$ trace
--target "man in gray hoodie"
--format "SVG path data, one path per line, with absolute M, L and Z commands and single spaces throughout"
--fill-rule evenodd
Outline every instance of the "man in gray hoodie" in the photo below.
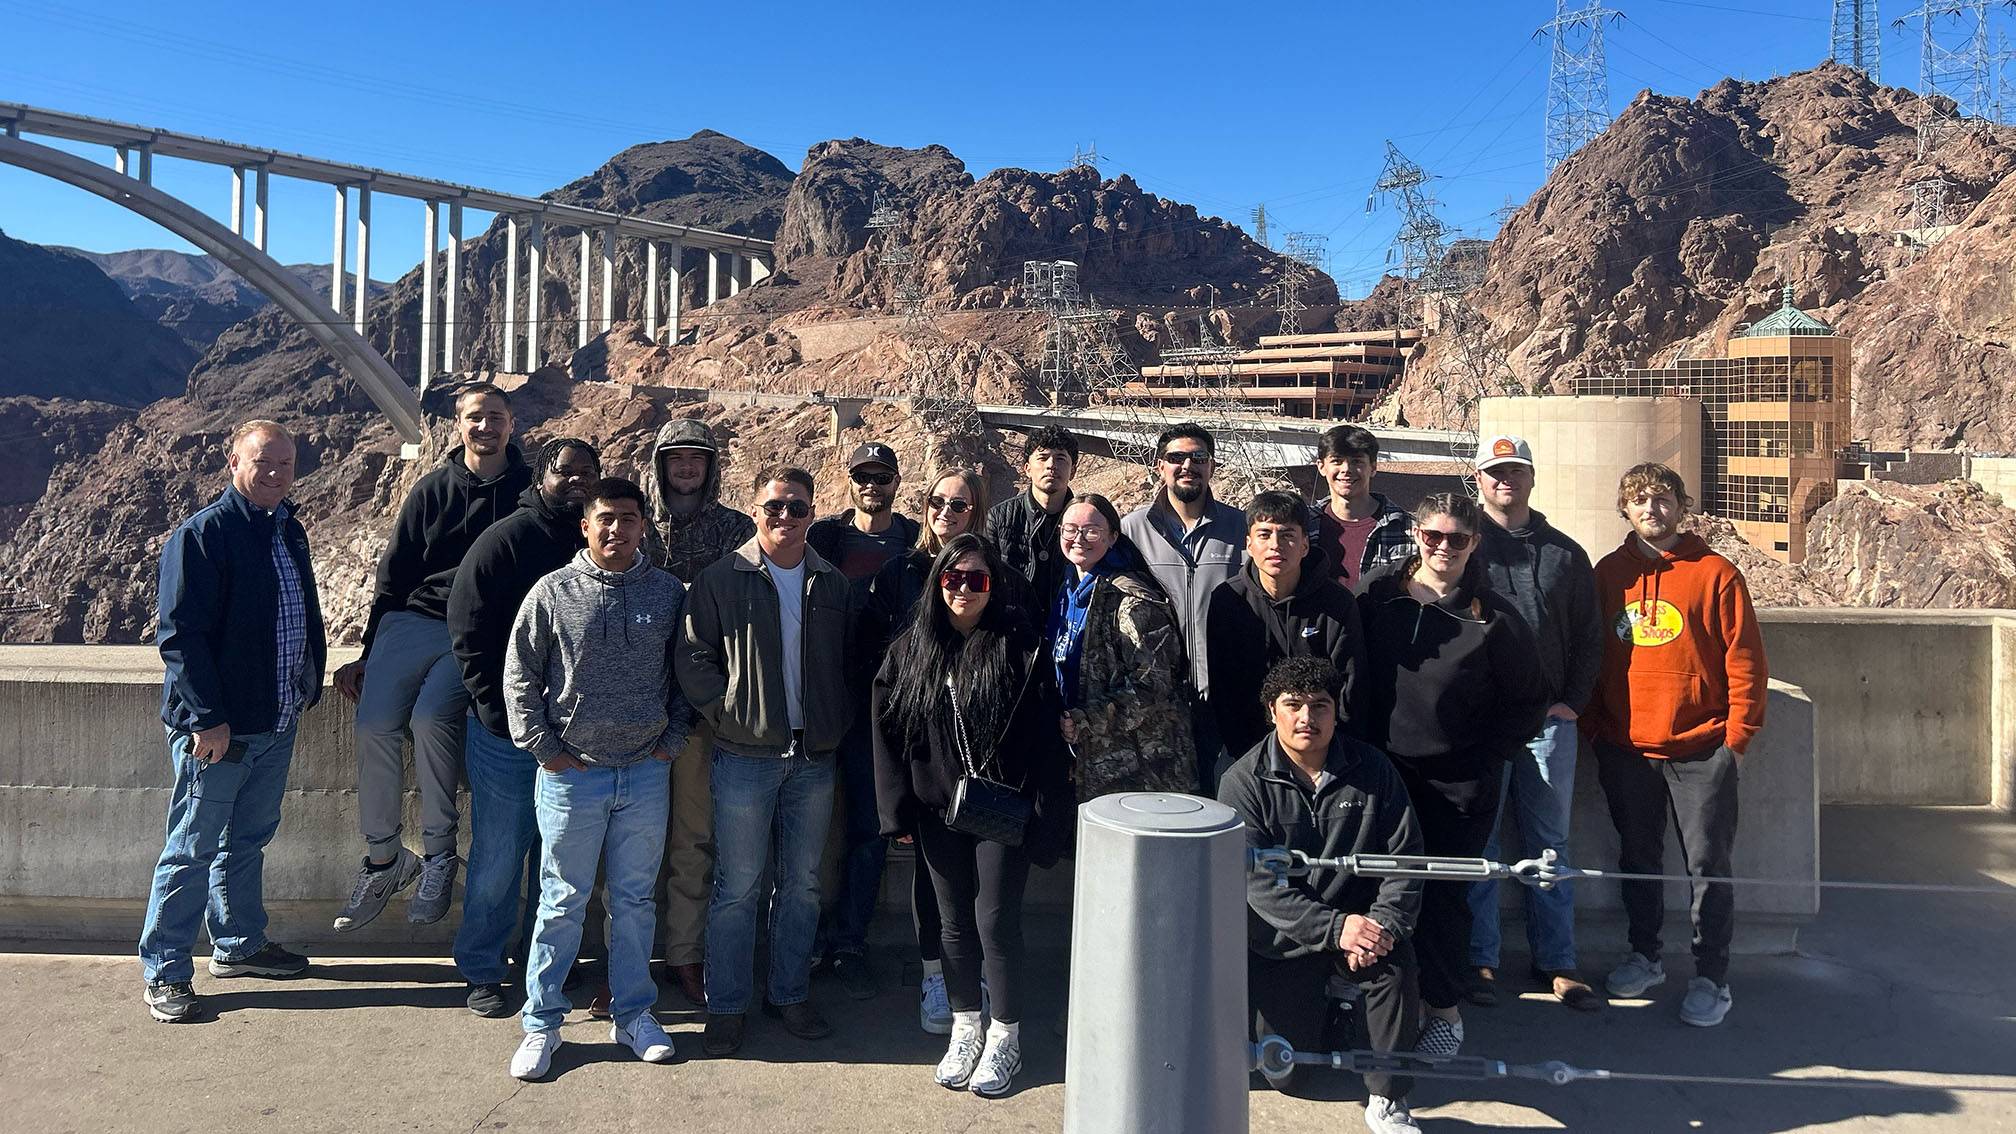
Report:
M 689 585 L 699 573 L 756 536 L 753 517 L 719 503 L 722 461 L 717 443 L 706 422 L 688 418 L 669 421 L 658 432 L 652 451 L 652 475 L 645 486 L 651 507 L 647 539 L 652 561 Z M 705 1008 L 705 930 L 714 862 L 710 771 L 714 734 L 704 720 L 696 719 L 690 740 L 672 769 L 672 797 L 666 855 L 661 927 L 668 978 L 695 1007 Z
M 654 890 L 664 851 L 671 761 L 686 742 L 693 713 L 672 677 L 672 650 L 685 599 L 685 585 L 653 565 L 643 551 L 646 501 L 639 486 L 612 477 L 596 483 L 583 510 L 587 546 L 571 563 L 536 582 L 517 614 L 505 661 L 506 711 L 514 744 L 539 760 L 534 804 L 542 841 L 539 910 L 526 967 L 522 1041 L 509 1065 L 512 1076 L 527 1080 L 543 1077 L 561 1040 L 559 1028 L 571 1005 L 561 986 L 578 953 L 588 898 L 605 855 L 606 904 L 609 910 L 608 971 L 614 1039 L 653 1064 L 671 1060 L 674 1044 L 652 1014 L 658 993 L 648 967 L 655 922 Z

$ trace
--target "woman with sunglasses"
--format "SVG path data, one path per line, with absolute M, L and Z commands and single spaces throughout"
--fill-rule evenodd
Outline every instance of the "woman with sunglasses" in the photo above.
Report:
M 1419 551 L 1405 562 L 1387 564 L 1368 573 L 1359 600 L 1366 637 L 1369 739 L 1390 754 L 1413 800 L 1427 856 L 1480 856 L 1495 823 L 1506 763 L 1539 728 L 1549 700 L 1540 680 L 1536 647 L 1526 623 L 1504 599 L 1489 589 L 1481 564 L 1471 567 L 1483 522 L 1481 508 L 1467 494 L 1439 493 L 1426 497 L 1414 514 L 1413 535 Z M 1456 1054 L 1464 1036 L 1458 1004 L 1467 980 L 1471 918 L 1464 881 L 1427 882 L 1415 934 L 1425 1019 L 1416 1049 L 1425 1054 Z
M 1063 709 L 1059 730 L 1074 752 L 1073 773 L 1079 801 L 1118 791 L 1194 792 L 1197 782 L 1190 716 L 1183 693 L 1185 674 L 1183 640 L 1172 603 L 1148 573 L 1131 541 L 1121 533 L 1118 511 L 1104 496 L 1089 494 L 1075 498 L 1061 518 L 1058 531 L 1067 570 L 1049 617 L 1047 638 Z
M 880 823 L 885 835 L 914 834 L 943 919 L 941 953 L 953 1020 L 949 1046 L 934 1075 L 940 1084 L 990 1097 L 1005 1093 L 1021 1066 L 1020 1027 L 1025 998 L 1021 906 L 1030 866 L 1054 863 L 1056 838 L 1046 836 L 1072 811 L 1065 763 L 1054 728 L 1057 706 L 1040 638 L 1020 609 L 1000 600 L 999 582 L 1013 574 L 984 538 L 969 532 L 953 536 L 929 565 L 929 583 L 903 633 L 895 639 L 873 683 L 872 714 Z M 984 787 L 1026 800 L 1034 812 L 1018 840 L 1000 841 L 968 833 L 948 810 L 963 779 L 992 781 Z M 982 974 L 989 990 L 993 1020 L 982 1030 Z
M 961 469 L 942 473 L 931 482 L 925 502 L 923 530 L 916 547 L 891 559 L 872 579 L 856 623 L 856 665 L 869 676 L 880 670 L 893 638 L 910 623 L 920 597 L 926 592 L 934 560 L 950 541 L 964 534 L 981 535 L 988 517 L 984 481 L 975 471 Z M 953 1021 L 940 954 L 941 924 L 935 896 L 928 874 L 920 869 L 914 873 L 912 891 L 913 925 L 923 968 L 919 1001 L 919 1026 L 929 1034 L 949 1035 Z M 1006 596 L 999 581 L 991 593 L 997 601 Z

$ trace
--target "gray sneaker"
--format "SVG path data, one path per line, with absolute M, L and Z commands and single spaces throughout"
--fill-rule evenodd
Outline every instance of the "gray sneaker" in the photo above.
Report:
M 1379 1095 L 1370 1095 L 1365 1110 L 1365 1125 L 1374 1134 L 1420 1134 L 1421 1128 L 1413 1117 L 1407 1101 Z
M 1680 1017 L 1683 1023 L 1698 1027 L 1714 1027 L 1721 1023 L 1732 1005 L 1732 997 L 1728 984 L 1719 984 L 1707 978 L 1697 976 L 1690 981 L 1680 1009 Z
M 1662 961 L 1650 959 L 1640 953 L 1634 952 L 1608 974 L 1605 983 L 1606 990 L 1613 996 L 1621 998 L 1638 998 L 1647 991 L 1664 983 L 1667 978 Z
M 424 858 L 416 892 L 410 903 L 408 921 L 414 924 L 430 924 L 440 920 L 447 912 L 452 898 L 453 886 L 461 860 L 451 851 Z
M 370 870 L 368 855 L 360 864 L 349 899 L 334 920 L 333 927 L 337 932 L 349 932 L 368 924 L 381 913 L 392 896 L 412 883 L 421 872 L 422 864 L 419 857 L 402 846 L 393 864 L 382 870 Z

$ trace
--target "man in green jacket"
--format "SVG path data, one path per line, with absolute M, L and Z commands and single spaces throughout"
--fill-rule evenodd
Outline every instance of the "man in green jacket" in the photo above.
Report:
M 832 1029 L 809 1000 L 810 956 L 819 915 L 818 865 L 831 817 L 835 752 L 854 712 L 840 660 L 848 653 L 848 586 L 844 575 L 805 544 L 813 513 L 814 480 L 804 469 L 779 465 L 759 471 L 753 484 L 756 537 L 694 579 L 683 618 L 675 666 L 680 686 L 716 736 L 711 773 L 716 854 L 713 896 L 707 918 L 707 1019 L 702 1048 L 711 1056 L 732 1054 L 742 1041 L 761 900 L 760 888 L 773 844 L 777 853 L 765 1012 L 779 1016 L 790 1033 L 805 1039 L 824 1038 Z

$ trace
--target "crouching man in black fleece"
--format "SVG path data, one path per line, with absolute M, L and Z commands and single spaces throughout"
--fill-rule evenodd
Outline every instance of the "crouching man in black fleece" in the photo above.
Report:
M 1300 1051 L 1327 1050 L 1334 1041 L 1326 1036 L 1332 979 L 1356 984 L 1363 992 L 1363 1018 L 1372 1051 L 1411 1051 L 1419 1013 L 1416 966 L 1410 938 L 1422 898 L 1420 881 L 1361 877 L 1337 870 L 1318 870 L 1278 887 L 1272 874 L 1256 871 L 1249 876 L 1248 986 L 1254 1037 L 1278 1034 Z M 1273 731 L 1227 770 L 1219 784 L 1219 798 L 1245 821 L 1250 847 L 1283 847 L 1320 857 L 1354 854 L 1420 854 L 1422 842 L 1407 793 L 1396 771 L 1381 752 L 1338 731 L 1335 721 L 1343 677 L 1328 659 L 1305 657 L 1280 660 L 1267 674 L 1260 694 L 1273 720 Z M 1376 1134 L 1418 1131 L 1405 1100 L 1413 1081 L 1405 1076 L 1367 1074 L 1366 1126 Z M 1274 1086 L 1291 1091 L 1297 1080 L 1293 1072 Z M 1362 1046 L 1355 1036 L 1340 1037 L 1349 1048 Z

